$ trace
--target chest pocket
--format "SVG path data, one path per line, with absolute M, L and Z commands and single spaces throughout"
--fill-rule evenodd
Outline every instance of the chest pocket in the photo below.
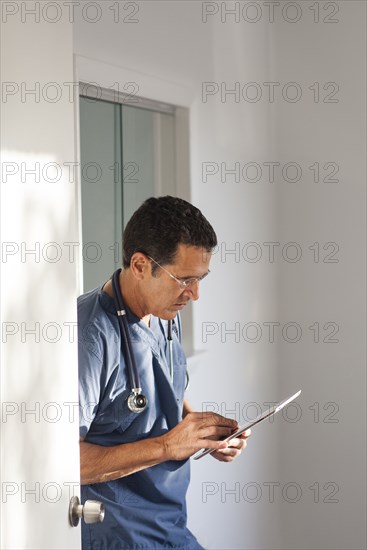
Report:
M 110 446 L 119 444 L 126 441 L 125 438 L 115 436 L 119 434 L 122 436 L 130 427 L 138 415 L 134 413 L 128 408 L 127 401 L 131 391 L 128 387 L 113 396 L 114 397 L 104 398 L 99 405 L 98 411 L 90 428 L 87 439 L 88 441 Z M 104 440 L 99 440 L 102 435 Z

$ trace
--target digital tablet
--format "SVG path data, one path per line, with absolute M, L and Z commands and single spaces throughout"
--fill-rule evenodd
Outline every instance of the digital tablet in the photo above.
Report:
M 223 440 L 228 441 L 240 435 L 257 424 L 270 417 L 278 412 L 295 399 L 300 395 L 301 391 L 300 389 L 298 392 L 282 401 L 270 408 L 250 422 L 246 425 L 241 427 L 235 432 Z M 197 460 L 208 454 L 212 454 L 217 449 L 205 449 L 199 453 L 201 454 L 194 456 L 194 460 Z

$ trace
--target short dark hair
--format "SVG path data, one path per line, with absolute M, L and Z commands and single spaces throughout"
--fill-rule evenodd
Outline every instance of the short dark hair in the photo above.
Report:
M 177 252 L 178 245 L 183 244 L 202 248 L 209 252 L 217 245 L 217 238 L 213 228 L 198 208 L 180 198 L 169 196 L 153 197 L 146 200 L 135 212 L 127 224 L 123 234 L 123 267 L 128 269 L 133 254 L 139 251 L 153 258 L 161 265 L 173 263 Z M 152 272 L 156 272 L 157 266 L 153 265 Z

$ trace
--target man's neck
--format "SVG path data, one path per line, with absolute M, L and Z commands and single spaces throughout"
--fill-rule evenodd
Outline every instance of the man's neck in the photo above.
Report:
M 127 271 L 121 270 L 119 278 L 119 283 L 120 289 L 124 304 L 128 307 L 130 311 L 146 324 L 149 328 L 151 315 L 149 314 L 144 314 L 143 310 L 139 303 L 137 296 L 136 288 L 133 283 Z M 110 278 L 101 289 L 112 297 L 113 297 L 112 281 Z

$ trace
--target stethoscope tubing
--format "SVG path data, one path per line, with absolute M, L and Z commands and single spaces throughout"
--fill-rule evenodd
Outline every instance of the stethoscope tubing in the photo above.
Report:
M 115 303 L 118 308 L 117 311 L 119 325 L 126 355 L 126 361 L 128 368 L 131 388 L 134 393 L 140 393 L 141 389 L 140 380 L 136 364 L 131 342 L 129 335 L 129 329 L 126 317 L 126 310 L 122 300 L 119 282 L 119 276 L 122 269 L 118 269 L 113 275 L 112 281 L 114 297 L 115 297 Z
M 132 394 L 139 395 L 142 391 L 139 375 L 132 346 L 126 314 L 126 309 L 122 299 L 119 279 L 121 271 L 121 268 L 114 272 L 112 279 L 112 285 L 114 298 L 121 335 L 121 344 L 124 349 L 124 352 L 128 369 Z M 169 349 L 169 367 L 171 384 L 173 381 L 173 327 L 172 320 L 168 320 L 167 337 Z M 185 389 L 187 389 L 189 382 L 188 372 L 186 370 L 186 380 Z

